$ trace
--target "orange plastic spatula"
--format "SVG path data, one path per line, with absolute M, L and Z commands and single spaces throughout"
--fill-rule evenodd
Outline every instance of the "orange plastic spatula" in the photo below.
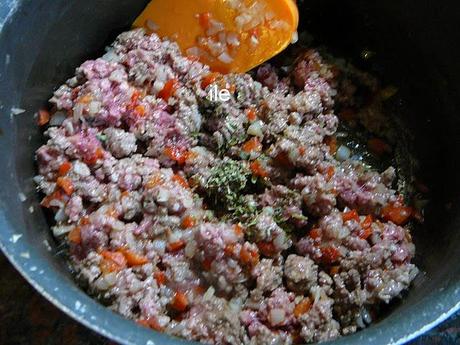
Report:
M 297 6 L 293 0 L 153 0 L 134 23 L 134 27 L 143 27 L 152 32 L 156 32 L 159 36 L 176 41 L 184 54 L 198 58 L 204 63 L 209 65 L 215 71 L 224 73 L 233 72 L 245 72 L 273 57 L 284 49 L 296 38 L 299 16 Z

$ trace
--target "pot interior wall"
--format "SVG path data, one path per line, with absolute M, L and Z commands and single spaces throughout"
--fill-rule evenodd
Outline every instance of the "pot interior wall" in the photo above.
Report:
M 363 65 L 381 76 L 385 83 L 397 85 L 400 89 L 394 115 L 403 118 L 413 137 L 413 148 L 421 163 L 419 174 L 431 188 L 431 202 L 427 211 L 425 225 L 416 229 L 413 233 L 418 250 L 417 261 L 424 272 L 403 302 L 392 307 L 393 314 L 348 341 L 381 331 L 386 327 L 412 327 L 409 315 L 425 311 L 428 301 L 434 301 L 440 291 L 452 289 L 459 284 L 460 268 L 456 263 L 460 245 L 458 208 L 460 155 L 459 91 L 460 75 L 458 65 L 460 49 L 452 43 L 460 42 L 459 30 L 453 30 L 460 7 L 456 2 L 448 1 L 449 5 L 414 3 L 410 1 L 389 1 L 374 3 L 359 1 L 308 0 L 301 4 L 302 27 L 312 32 L 318 43 L 326 45 L 339 55 L 344 55 L 359 63 L 359 55 L 364 47 L 376 52 L 375 58 Z M 0 224 L 6 225 L 8 234 L 23 233 L 22 244 L 51 271 L 54 278 L 72 284 L 69 273 L 53 250 L 49 252 L 43 240 L 53 243 L 45 217 L 40 209 L 32 178 L 35 174 L 34 152 L 44 140 L 33 116 L 35 110 L 45 105 L 53 89 L 72 75 L 75 67 L 88 58 L 97 57 L 116 35 L 127 28 L 146 3 L 146 0 L 107 0 L 101 1 L 81 0 L 77 1 L 61 0 L 48 1 L 36 0 L 27 4 L 19 2 L 19 7 L 11 23 L 6 24 L 0 40 L 0 73 L 2 81 L 0 88 L 1 113 L 0 124 L 1 163 L 0 206 Z M 6 253 L 14 256 L 18 266 L 22 265 L 18 246 L 7 245 Z M 10 107 L 26 108 L 26 113 L 9 118 Z M 27 195 L 27 201 L 22 203 L 18 199 L 19 191 Z M 452 300 L 446 296 L 440 303 L 453 305 Z M 434 319 L 428 316 L 436 310 L 428 310 L 427 323 Z M 458 291 L 450 297 L 459 300 Z M 34 212 L 30 214 L 29 206 L 34 206 Z M 2 242 L 8 243 L 5 233 Z M 401 137 L 408 135 L 402 131 Z

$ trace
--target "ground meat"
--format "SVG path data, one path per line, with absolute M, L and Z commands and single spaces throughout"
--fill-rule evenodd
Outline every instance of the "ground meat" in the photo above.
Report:
M 131 133 L 127 132 L 120 129 L 110 128 L 106 128 L 103 133 L 106 135 L 106 144 L 108 149 L 112 154 L 115 158 L 120 158 L 128 156 L 133 153 L 137 150 L 136 139 L 135 135 Z
M 318 274 L 318 268 L 311 259 L 307 257 L 303 257 L 296 255 L 289 255 L 286 259 L 285 266 L 284 275 L 286 279 L 286 286 L 292 291 L 294 291 L 300 294 L 308 294 L 311 288 L 317 284 Z
M 321 174 L 316 174 L 313 176 L 301 176 L 294 179 L 293 184 L 297 190 L 299 188 L 304 203 L 309 212 L 314 215 L 320 216 L 329 214 L 336 205 L 336 195 L 332 184 L 328 182 L 326 178 Z
M 239 319 L 239 314 L 229 306 L 226 300 L 219 298 L 213 297 L 208 299 L 204 299 L 196 304 L 188 313 L 187 317 L 176 325 L 170 326 L 171 334 L 195 340 L 199 340 L 208 343 L 226 344 L 230 345 L 235 344 L 242 344 L 248 342 L 247 335 Z
M 60 125 L 52 125 L 44 132 L 48 139 L 36 152 L 39 176 L 34 179 L 44 196 L 42 206 L 54 212 L 53 234 L 66 245 L 72 267 L 89 292 L 103 301 L 113 310 L 145 326 L 177 336 L 210 344 L 278 345 L 329 340 L 357 331 L 371 322 L 370 313 L 382 303 L 388 303 L 407 289 L 417 273 L 417 268 L 411 263 L 415 250 L 407 227 L 409 208 L 403 206 L 403 197 L 392 189 L 396 169 L 390 167 L 380 174 L 357 160 L 338 161 L 334 155 L 334 142 L 340 119 L 334 114 L 335 105 L 357 107 L 356 89 L 314 50 L 301 53 L 291 69 L 266 63 L 257 69 L 254 79 L 248 74 L 210 74 L 209 67 L 181 55 L 178 45 L 138 29 L 121 34 L 103 57 L 83 63 L 76 71 L 76 75 L 56 90 L 50 101 L 53 108 L 52 116 L 68 115 Z M 207 99 L 209 87 L 216 86 L 232 89 L 228 103 Z M 375 91 L 375 85 L 354 70 L 354 76 Z

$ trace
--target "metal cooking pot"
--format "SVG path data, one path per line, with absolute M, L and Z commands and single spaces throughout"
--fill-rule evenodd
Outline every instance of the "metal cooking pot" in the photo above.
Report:
M 419 158 L 421 175 L 431 189 L 431 202 L 427 208 L 425 225 L 413 231 L 418 254 L 415 261 L 424 272 L 404 299 L 391 305 L 387 315 L 367 329 L 351 336 L 335 340 L 332 344 L 402 344 L 438 324 L 460 308 L 460 235 L 459 228 L 460 152 L 460 31 L 458 26 L 460 1 L 427 1 L 393 0 L 374 2 L 363 0 L 337 2 L 332 0 L 306 0 L 301 6 L 301 25 L 312 32 L 320 42 L 337 52 L 357 61 L 363 47 L 375 52 L 374 57 L 366 62 L 366 66 L 381 76 L 384 81 L 401 87 L 394 114 L 405 122 L 407 131 L 401 133 L 401 140 L 413 143 L 413 150 Z M 64 262 L 56 253 L 56 245 L 50 235 L 48 222 L 40 208 L 32 178 L 35 174 L 34 153 L 43 139 L 33 113 L 45 104 L 53 89 L 74 73 L 74 68 L 86 59 L 98 56 L 117 34 L 126 29 L 146 4 L 147 0 L 2 0 L 0 6 L 0 247 L 12 263 L 37 290 L 63 311 L 88 327 L 122 344 L 177 344 L 185 342 L 143 328 L 111 312 L 86 295 L 75 283 Z M 10 115 L 12 107 L 26 109 L 24 114 Z

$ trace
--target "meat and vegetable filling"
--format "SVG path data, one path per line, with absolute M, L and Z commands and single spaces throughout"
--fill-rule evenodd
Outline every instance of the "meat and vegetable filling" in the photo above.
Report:
M 340 109 L 346 119 L 366 105 L 357 94 L 360 87 L 352 84 L 363 76 L 328 63 L 315 50 L 304 51 L 289 68 L 263 65 L 252 75 L 224 75 L 212 72 L 194 58 L 182 56 L 176 44 L 136 30 L 121 34 L 103 57 L 85 62 L 67 82 L 54 93 L 46 144 L 36 151 L 39 173 L 36 179 L 40 189 L 46 195 L 41 204 L 54 212 L 53 234 L 65 244 L 72 267 L 89 292 L 110 308 L 144 326 L 176 336 L 214 344 L 290 344 L 328 340 L 363 328 L 374 320 L 380 305 L 387 303 L 407 289 L 418 270 L 411 262 L 415 250 L 409 232 L 405 226 L 414 212 L 394 188 L 396 172 L 392 166 L 379 173 L 341 144 L 336 113 Z M 208 91 L 217 85 L 230 91 L 231 99 L 227 102 L 209 100 Z M 374 137 L 369 147 L 379 155 L 391 155 L 391 145 Z M 377 94 L 372 82 L 363 80 L 363 85 Z M 49 116 L 41 111 L 41 120 Z

